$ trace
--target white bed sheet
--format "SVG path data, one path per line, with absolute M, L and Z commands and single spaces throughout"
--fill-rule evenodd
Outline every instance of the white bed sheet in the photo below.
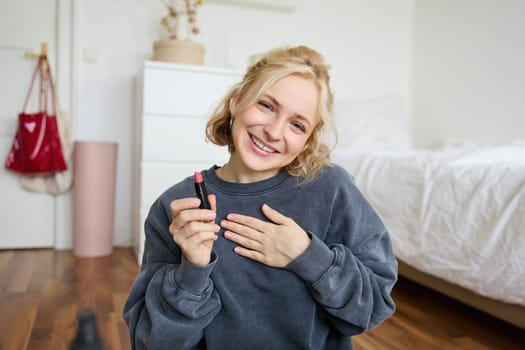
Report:
M 517 142 L 508 145 L 485 147 L 470 145 L 458 148 L 443 148 L 439 150 L 379 151 L 371 152 L 355 149 L 335 149 L 334 162 L 343 166 L 353 175 L 358 186 L 381 217 L 390 232 L 394 250 L 397 257 L 411 266 L 485 296 L 511 303 L 525 305 L 525 142 Z

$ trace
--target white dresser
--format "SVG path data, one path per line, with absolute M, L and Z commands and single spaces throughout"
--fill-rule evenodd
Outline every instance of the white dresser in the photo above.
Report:
M 242 79 L 242 72 L 216 68 L 147 61 L 137 78 L 137 119 L 135 123 L 134 160 L 133 212 L 134 246 L 139 263 L 142 257 L 144 244 L 144 236 L 143 223 L 151 205 L 157 197 L 169 187 L 198 170 L 207 168 L 214 164 L 223 164 L 228 158 L 227 148 L 205 142 L 205 125 L 215 107 L 232 85 Z

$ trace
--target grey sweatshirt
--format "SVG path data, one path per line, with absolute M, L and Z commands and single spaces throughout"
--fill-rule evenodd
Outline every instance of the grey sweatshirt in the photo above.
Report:
M 394 312 L 395 306 L 390 294 L 397 277 L 397 266 L 387 231 L 380 219 L 356 187 L 348 173 L 338 166 L 324 168 L 315 179 L 305 183 L 283 172 L 270 179 L 248 184 L 224 182 L 215 174 L 215 167 L 202 172 L 209 193 L 217 196 L 217 224 L 229 213 L 240 213 L 268 221 L 262 213 L 261 207 L 264 203 L 294 220 L 311 236 L 311 242 L 306 251 L 284 268 L 273 268 L 240 256 L 233 252 L 234 243 L 224 238 L 222 229 L 218 234 L 219 238 L 214 244 L 211 263 L 205 267 L 195 266 L 186 261 L 168 231 L 171 221 L 170 202 L 178 198 L 195 197 L 192 176 L 165 191 L 152 206 L 145 223 L 146 242 L 142 265 L 124 308 L 124 317 L 128 325 L 133 349 L 250 349 L 352 349 L 351 336 L 359 334 L 377 325 Z

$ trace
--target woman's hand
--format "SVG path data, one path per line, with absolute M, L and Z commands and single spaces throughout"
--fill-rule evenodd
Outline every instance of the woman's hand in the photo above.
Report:
M 281 214 L 264 203 L 262 207 L 263 214 L 272 222 L 267 222 L 251 217 L 238 214 L 229 214 L 226 220 L 221 221 L 221 225 L 225 230 L 224 237 L 240 245 L 233 250 L 240 255 L 262 263 L 269 266 L 282 268 L 286 266 L 306 250 L 310 242 L 310 239 L 305 231 L 292 219 Z
M 205 266 L 209 264 L 211 259 L 211 252 L 213 247 L 213 243 L 217 238 L 217 232 L 221 229 L 214 221 L 216 217 L 216 199 L 215 195 L 207 195 L 213 209 L 198 209 L 201 201 L 197 198 L 186 198 L 175 200 L 170 203 L 170 207 L 172 215 L 172 221 L 169 227 L 169 231 L 177 245 L 179 246 L 187 261 L 195 265 L 201 266 Z

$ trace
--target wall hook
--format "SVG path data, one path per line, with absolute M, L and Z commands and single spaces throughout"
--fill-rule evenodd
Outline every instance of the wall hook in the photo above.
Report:
M 47 79 L 47 75 L 48 55 L 48 43 L 46 42 L 42 42 L 41 45 L 41 52 L 39 53 L 28 51 L 25 52 L 25 56 L 28 57 L 34 57 L 43 58 L 42 67 L 41 66 L 42 72 L 42 76 L 46 79 Z

